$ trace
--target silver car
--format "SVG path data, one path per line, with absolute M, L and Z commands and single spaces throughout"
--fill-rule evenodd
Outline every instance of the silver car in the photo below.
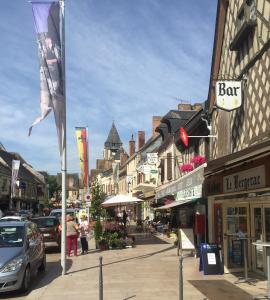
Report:
M 1 221 L 0 224 L 0 292 L 12 291 L 19 289 L 24 292 L 28 290 L 32 276 L 36 274 L 38 270 L 44 271 L 46 267 L 46 258 L 43 238 L 37 227 L 34 223 L 27 221 L 6 221 L 8 222 Z

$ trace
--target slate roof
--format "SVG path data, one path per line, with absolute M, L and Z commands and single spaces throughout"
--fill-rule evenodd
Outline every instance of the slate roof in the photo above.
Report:
M 105 143 L 104 144 L 104 145 L 106 149 L 115 150 L 119 149 L 122 145 L 122 143 L 115 125 L 113 121 L 109 134 Z
M 197 112 L 196 110 L 186 110 L 182 111 L 176 110 L 171 110 L 162 118 L 161 122 L 167 124 L 169 133 L 173 133 L 179 129 L 179 128 L 184 126 L 188 121 L 188 120 L 194 116 Z

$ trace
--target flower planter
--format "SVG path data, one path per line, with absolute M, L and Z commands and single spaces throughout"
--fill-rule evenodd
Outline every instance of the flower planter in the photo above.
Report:
M 107 244 L 103 244 L 103 243 L 99 245 L 99 249 L 102 251 L 108 250 L 108 245 Z

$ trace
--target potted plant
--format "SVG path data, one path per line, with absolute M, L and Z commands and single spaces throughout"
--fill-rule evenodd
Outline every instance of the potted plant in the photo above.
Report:
M 98 243 L 99 247 L 99 248 L 101 251 L 108 250 L 108 242 L 105 238 L 101 238 Z
M 99 218 L 94 226 L 94 235 L 96 244 L 96 248 L 97 250 L 99 246 L 99 242 L 102 236 L 102 226 L 100 221 Z
M 191 164 L 192 162 L 195 166 L 199 166 L 205 163 L 206 161 L 205 157 L 200 155 L 197 155 L 196 157 L 195 155 L 191 161 Z
M 192 164 L 188 163 L 189 164 L 182 164 L 184 165 L 180 166 L 180 170 L 183 172 L 189 172 L 193 170 L 194 170 L 194 168 Z

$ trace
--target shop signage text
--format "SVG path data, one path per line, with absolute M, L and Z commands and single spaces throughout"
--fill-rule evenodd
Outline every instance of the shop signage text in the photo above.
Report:
M 265 169 L 264 165 L 262 165 L 257 167 L 237 173 L 232 174 L 224 177 L 223 180 L 224 192 L 233 192 L 249 190 L 265 187 Z
M 158 162 L 158 153 L 147 153 L 147 163 L 150 164 L 157 164 Z
M 240 107 L 242 103 L 242 86 L 241 81 L 233 81 L 227 80 L 229 81 L 217 81 L 216 84 L 216 104 L 218 108 L 223 109 L 229 111 L 236 109 Z
M 180 178 L 175 182 L 162 189 L 161 190 L 156 192 L 156 198 L 159 199 L 168 195 L 172 195 L 175 194 L 180 191 L 185 190 L 192 189 L 192 188 L 202 184 L 204 179 L 204 168 L 202 167 L 202 168 L 197 170 L 192 174 L 190 174 Z
M 184 200 L 193 199 L 201 198 L 202 196 L 202 184 L 190 188 L 184 189 L 178 192 L 177 191 L 176 201 Z

